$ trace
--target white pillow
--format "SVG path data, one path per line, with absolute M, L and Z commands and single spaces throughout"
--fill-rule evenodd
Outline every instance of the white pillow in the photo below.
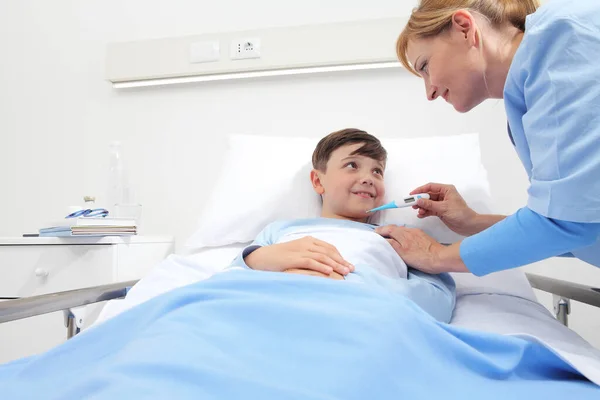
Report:
M 221 176 L 208 201 L 207 206 L 200 218 L 198 228 L 185 245 L 190 248 L 200 248 L 252 241 L 267 224 L 278 219 L 311 218 L 320 216 L 321 200 L 313 191 L 309 177 L 312 153 L 320 138 L 256 136 L 252 135 L 230 135 L 229 146 Z M 487 174 L 481 162 L 478 133 L 453 136 L 403 139 L 399 138 L 379 138 L 388 152 L 385 180 L 386 184 L 387 200 L 399 199 L 407 195 L 414 188 L 431 181 L 455 184 L 472 209 L 482 212 L 489 212 L 491 203 Z M 393 223 L 419 227 L 441 242 L 450 243 L 461 238 L 448 229 L 437 218 L 417 219 L 415 209 L 389 209 L 372 218 L 373 223 L 384 224 Z

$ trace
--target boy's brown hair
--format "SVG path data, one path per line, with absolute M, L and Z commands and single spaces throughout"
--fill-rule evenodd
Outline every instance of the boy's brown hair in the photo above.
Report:
M 319 141 L 313 153 L 312 160 L 313 168 L 326 173 L 327 164 L 333 152 L 337 149 L 343 146 L 352 144 L 363 143 L 363 146 L 352 153 L 352 155 L 361 155 L 381 162 L 385 165 L 387 158 L 387 152 L 378 139 L 366 132 L 358 129 L 350 128 L 331 133 Z

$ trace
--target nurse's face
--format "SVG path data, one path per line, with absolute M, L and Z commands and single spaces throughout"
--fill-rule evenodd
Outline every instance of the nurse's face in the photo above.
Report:
M 462 15 L 455 15 L 452 27 L 447 31 L 433 38 L 412 40 L 408 43 L 407 54 L 410 61 L 415 69 L 424 80 L 427 96 L 430 101 L 441 97 L 454 106 L 456 110 L 463 113 L 469 111 L 487 99 L 489 95 L 484 76 L 485 66 L 473 17 Z

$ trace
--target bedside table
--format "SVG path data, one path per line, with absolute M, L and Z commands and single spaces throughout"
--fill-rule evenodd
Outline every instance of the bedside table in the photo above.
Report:
M 127 237 L 112 236 L 91 238 L 55 237 L 0 238 L 0 298 L 25 297 L 100 285 L 127 281 L 142 278 L 154 267 L 174 251 L 174 239 L 169 237 L 135 236 Z M 58 312 L 0 324 L 0 363 L 5 362 L 44 351 L 66 340 L 67 333 L 62 312 Z M 104 303 L 87 306 L 86 310 L 87 316 L 85 325 L 89 326 L 97 316 Z

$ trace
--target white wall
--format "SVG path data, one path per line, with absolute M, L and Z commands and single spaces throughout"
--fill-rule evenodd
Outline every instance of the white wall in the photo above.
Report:
M 122 139 L 144 209 L 144 228 L 147 233 L 176 233 L 179 243 L 192 232 L 195 219 L 215 178 L 225 134 L 245 132 L 288 135 L 300 133 L 321 136 L 333 130 L 353 125 L 369 130 L 374 134 L 411 136 L 462 132 L 481 128 L 488 118 L 498 119 L 498 132 L 490 132 L 490 156 L 498 146 L 513 160 L 510 165 L 517 174 L 520 170 L 503 130 L 503 108 L 501 102 L 492 102 L 470 116 L 457 115 L 445 104 L 427 104 L 420 81 L 401 71 L 347 73 L 342 75 L 268 79 L 243 82 L 223 82 L 176 87 L 115 91 L 104 79 L 104 50 L 107 42 L 269 26 L 331 21 L 405 14 L 411 9 L 403 2 L 379 0 L 377 5 L 366 6 L 359 1 L 329 1 L 324 8 L 315 0 L 290 9 L 275 1 L 261 0 L 251 7 L 244 2 L 174 1 L 167 7 L 163 1 L 110 1 L 102 3 L 60 0 L 51 2 L 10 0 L 0 5 L 2 55 L 0 126 L 2 137 L 1 155 L 4 189 L 0 205 L 7 218 L 0 228 L 0 234 L 13 235 L 35 230 L 53 213 L 62 216 L 67 205 L 79 202 L 86 193 L 103 199 L 108 165 L 107 143 L 113 138 Z
M 242 1 L 146 0 L 106 0 L 101 2 L 73 0 L 7 0 L 0 2 L 0 199 L 0 236 L 16 236 L 37 230 L 48 220 L 64 214 L 66 206 L 79 203 L 83 195 L 95 195 L 101 203 L 105 196 L 109 140 L 118 139 L 125 144 L 126 155 L 143 209 L 143 234 L 175 234 L 179 249 L 192 230 L 219 171 L 226 133 L 309 134 L 318 137 L 344 127 L 358 127 L 380 136 L 396 135 L 406 137 L 479 131 L 483 137 L 482 149 L 499 212 L 511 213 L 526 202 L 527 179 L 505 131 L 506 124 L 502 101 L 490 101 L 467 115 L 460 115 L 443 102 L 427 103 L 421 81 L 401 71 L 358 72 L 314 77 L 275 78 L 241 82 L 222 82 L 173 87 L 115 91 L 104 79 L 104 50 L 107 42 L 291 25 L 408 15 L 414 2 L 391 0 L 307 0 L 295 2 L 270 0 Z M 543 271 L 565 278 L 600 285 L 600 273 L 576 261 L 552 262 Z M 577 304 L 571 325 L 600 347 L 600 314 Z

